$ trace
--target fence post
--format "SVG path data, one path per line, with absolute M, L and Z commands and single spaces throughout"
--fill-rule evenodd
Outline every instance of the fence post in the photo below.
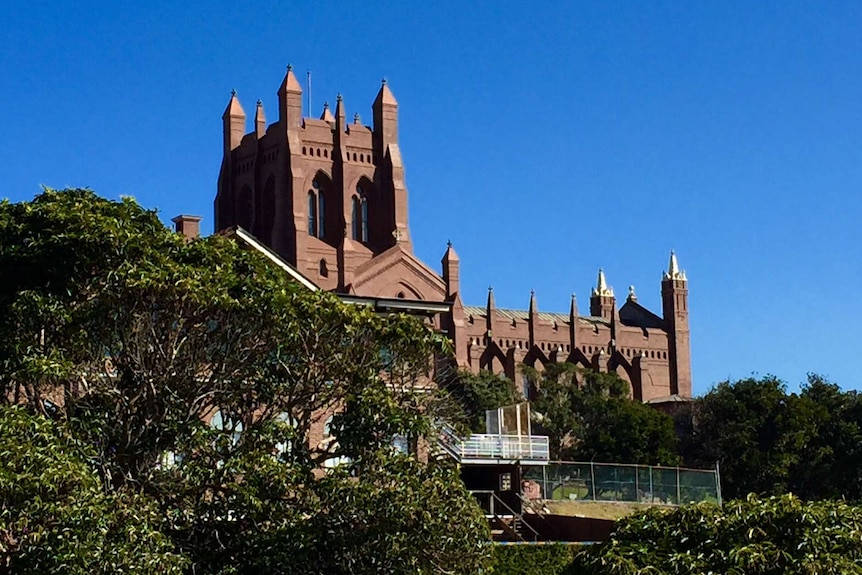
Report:
M 719 462 L 720 461 L 716 460 L 715 467 L 715 481 L 717 501 L 719 507 L 723 506 L 722 505 L 722 499 L 720 479 L 720 471 Z
M 547 465 L 543 466 L 542 465 L 543 483 L 543 493 L 545 499 L 553 499 L 553 493 L 549 494 L 548 489 L 547 469 Z
M 597 500 L 596 490 L 595 473 L 594 468 L 594 464 L 591 460 L 590 464 L 591 484 L 591 488 L 593 501 Z
M 649 465 L 649 478 L 650 500 L 651 504 L 655 503 L 655 497 L 653 483 L 653 467 Z

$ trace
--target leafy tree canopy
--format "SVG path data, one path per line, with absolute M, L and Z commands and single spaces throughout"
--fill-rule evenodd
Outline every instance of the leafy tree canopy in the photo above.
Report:
M 742 497 L 749 493 L 768 494 L 795 493 L 805 498 L 838 498 L 859 499 L 862 495 L 862 477 L 858 474 L 862 466 L 862 405 L 856 392 L 842 392 L 838 387 L 819 376 L 811 375 L 798 393 L 788 393 L 784 383 L 772 376 L 721 383 L 694 403 L 691 415 L 691 435 L 683 441 L 685 460 L 694 465 L 710 465 L 716 461 L 720 463 L 723 493 L 729 498 Z
M 569 363 L 548 364 L 541 372 L 526 366 L 523 370 L 535 387 L 534 416 L 550 438 L 551 458 L 564 460 L 673 465 L 678 463 L 677 442 L 672 419 L 665 414 L 629 398 L 629 385 L 615 373 L 599 373 L 581 369 Z
M 484 562 L 487 527 L 480 511 L 453 473 L 434 462 L 425 467 L 393 453 L 394 436 L 425 445 L 434 431 L 433 422 L 451 412 L 447 400 L 430 385 L 431 357 L 448 351 L 444 340 L 410 317 L 373 315 L 369 310 L 343 305 L 331 294 L 303 290 L 259 254 L 219 235 L 187 242 L 130 199 L 112 203 L 87 190 L 46 191 L 29 203 L 0 203 L 0 316 L 0 380 L 4 399 L 52 417 L 87 449 L 86 466 L 96 474 L 103 496 L 120 498 L 140 494 L 154 502 L 163 519 L 157 527 L 198 573 L 240 573 L 319 572 L 322 533 L 327 532 L 325 555 L 346 558 L 344 573 L 376 572 L 375 561 L 386 561 L 394 573 L 474 572 Z M 350 517 L 375 517 L 375 529 L 358 530 Z M 321 465 L 339 463 L 340 469 L 321 479 Z M 419 522 L 426 528 L 421 537 L 407 537 Z M 313 434 L 329 417 L 323 442 Z
M 86 575 L 124 573 L 133 574 L 181 574 L 187 561 L 176 552 L 169 538 L 159 531 L 161 517 L 154 500 L 135 492 L 105 493 L 90 463 L 92 452 L 69 435 L 62 426 L 40 415 L 34 415 L 16 406 L 0 406 L 0 571 L 23 574 L 62 573 Z
M 464 370 L 459 370 L 446 384 L 446 389 L 463 409 L 463 417 L 469 430 L 475 433 L 486 433 L 486 411 L 522 402 L 524 398 L 510 379 L 484 370 L 477 374 Z
M 837 501 L 805 502 L 791 495 L 760 499 L 754 496 L 727 504 L 722 508 L 706 503 L 682 507 L 669 512 L 656 509 L 620 520 L 609 540 L 586 548 L 576 556 L 568 572 L 588 575 L 618 575 L 648 573 L 662 575 L 719 573 L 733 575 L 761 574 L 765 575 L 850 574 L 862 573 L 862 509 Z

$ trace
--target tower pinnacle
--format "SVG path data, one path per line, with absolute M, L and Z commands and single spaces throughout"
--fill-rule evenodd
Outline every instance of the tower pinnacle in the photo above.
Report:
M 675 252 L 671 249 L 668 268 L 668 270 L 663 274 L 663 278 L 666 279 L 687 280 L 685 272 L 680 270 Z
M 613 289 L 608 287 L 606 282 L 605 275 L 602 268 L 599 267 L 596 287 L 593 289 L 592 294 L 594 296 L 606 296 L 613 297 Z

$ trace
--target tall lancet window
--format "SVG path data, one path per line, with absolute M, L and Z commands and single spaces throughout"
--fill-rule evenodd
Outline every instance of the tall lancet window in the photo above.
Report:
M 362 225 L 361 218 L 361 201 L 355 194 L 352 198 L 352 214 L 351 218 L 352 222 L 352 239 L 357 240 L 361 240 L 361 229 Z
M 308 194 L 308 234 L 311 236 L 317 236 L 317 197 L 313 190 L 310 190 Z
M 320 190 L 318 190 L 318 223 L 317 236 L 322 239 L 325 235 L 325 200 L 323 192 Z
M 312 181 L 312 189 L 308 193 L 308 235 L 323 239 L 325 233 L 325 198 L 324 191 L 317 180 Z
M 357 185 L 356 192 L 352 200 L 352 235 L 353 239 L 364 242 L 368 242 L 368 205 L 364 190 L 361 185 Z
M 367 198 L 363 196 L 361 199 L 361 238 L 363 242 L 368 242 L 368 207 Z

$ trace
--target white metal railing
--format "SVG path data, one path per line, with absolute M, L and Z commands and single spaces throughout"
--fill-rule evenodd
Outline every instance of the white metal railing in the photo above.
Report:
M 448 453 L 460 461 L 474 459 L 549 461 L 549 441 L 547 436 L 484 434 L 473 434 L 466 438 L 460 438 L 449 429 L 445 427 L 441 429 L 441 445 Z

